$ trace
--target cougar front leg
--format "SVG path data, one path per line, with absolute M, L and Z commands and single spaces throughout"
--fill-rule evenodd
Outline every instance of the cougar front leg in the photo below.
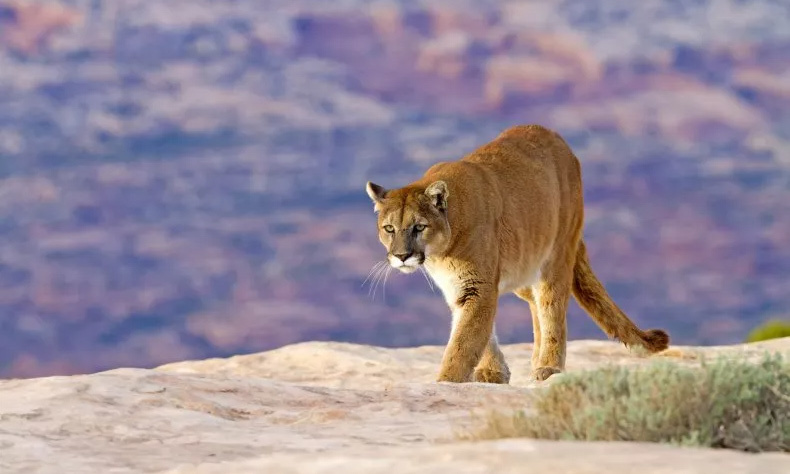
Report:
M 453 329 L 447 346 L 444 353 L 438 381 L 461 382 L 471 381 L 473 372 L 490 342 L 492 336 L 497 300 L 496 286 L 475 280 L 463 284 L 460 289 L 453 313 Z

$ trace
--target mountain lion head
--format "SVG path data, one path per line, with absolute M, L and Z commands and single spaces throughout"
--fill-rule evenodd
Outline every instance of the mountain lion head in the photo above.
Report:
M 378 238 L 387 250 L 387 259 L 390 265 L 404 273 L 413 273 L 430 256 L 444 252 L 450 241 L 450 229 L 447 217 L 447 202 L 449 195 L 447 184 L 443 181 L 436 181 L 426 187 L 411 186 L 393 190 L 388 190 L 369 181 L 366 187 L 368 194 L 374 203 L 374 208 L 378 215 Z

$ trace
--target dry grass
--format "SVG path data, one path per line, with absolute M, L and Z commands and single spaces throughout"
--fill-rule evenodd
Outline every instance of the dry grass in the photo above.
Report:
M 664 442 L 674 444 L 735 449 L 752 452 L 767 451 L 790 451 L 790 365 L 779 356 L 767 356 L 757 364 L 731 360 L 720 360 L 697 367 L 686 367 L 666 361 L 660 361 L 641 369 L 613 367 L 569 375 L 537 394 L 531 412 L 495 413 L 488 417 L 482 429 L 463 436 L 468 439 L 493 439 L 515 437 L 525 437 L 560 440 Z

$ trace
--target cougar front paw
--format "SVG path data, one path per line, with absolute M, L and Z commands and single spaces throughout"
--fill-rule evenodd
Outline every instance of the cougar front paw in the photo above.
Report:
M 471 378 L 471 374 L 466 375 L 458 371 L 452 370 L 444 370 L 440 372 L 436 382 L 443 382 L 462 383 L 469 382 Z
M 478 382 L 500 384 L 508 384 L 510 379 L 510 372 L 505 372 L 497 371 L 486 368 L 475 370 L 473 378 L 474 382 Z

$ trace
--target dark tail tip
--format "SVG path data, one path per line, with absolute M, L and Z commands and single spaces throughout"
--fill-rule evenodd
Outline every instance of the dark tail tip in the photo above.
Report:
M 665 331 L 658 329 L 651 329 L 646 331 L 643 339 L 646 347 L 649 351 L 654 353 L 662 351 L 668 348 L 670 339 L 669 335 Z

